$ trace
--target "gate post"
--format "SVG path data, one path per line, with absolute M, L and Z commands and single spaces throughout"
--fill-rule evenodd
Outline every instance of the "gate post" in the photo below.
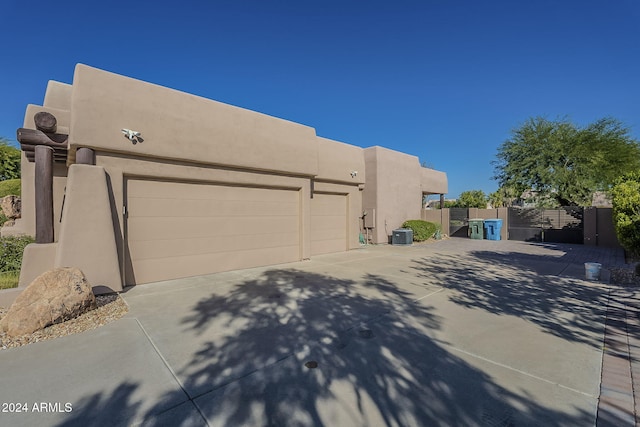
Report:
M 497 208 L 497 215 L 496 217 L 503 220 L 503 222 L 501 232 L 501 240 L 508 240 L 508 229 L 509 225 L 508 214 L 508 208 L 504 207 L 500 207 L 502 208 Z
M 598 237 L 597 222 L 597 208 L 591 207 L 585 207 L 583 213 L 583 229 L 584 245 L 593 246 L 597 246 L 598 242 L 597 235 Z

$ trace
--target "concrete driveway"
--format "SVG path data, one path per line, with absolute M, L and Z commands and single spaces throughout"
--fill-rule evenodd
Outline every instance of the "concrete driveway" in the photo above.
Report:
M 574 245 L 534 244 L 509 241 L 478 241 L 456 238 L 412 247 L 371 246 L 345 253 L 317 256 L 311 261 L 210 275 L 138 286 L 122 295 L 131 309 L 126 317 L 94 331 L 0 352 L 2 374 L 1 403 L 26 403 L 28 411 L 19 413 L 0 412 L 0 425 L 49 426 L 125 425 L 232 426 L 240 425 L 279 426 L 586 426 L 596 424 L 603 354 L 603 335 L 608 302 L 608 286 L 584 281 L 584 261 L 601 261 L 607 266 L 623 262 L 620 252 Z M 33 404 L 48 403 L 49 411 L 33 411 Z

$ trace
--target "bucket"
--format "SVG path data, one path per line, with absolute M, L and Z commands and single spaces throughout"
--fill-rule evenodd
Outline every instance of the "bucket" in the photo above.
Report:
M 588 262 L 584 264 L 585 266 L 585 276 L 587 280 L 593 280 L 597 281 L 600 280 L 601 264 L 599 263 L 592 262 Z

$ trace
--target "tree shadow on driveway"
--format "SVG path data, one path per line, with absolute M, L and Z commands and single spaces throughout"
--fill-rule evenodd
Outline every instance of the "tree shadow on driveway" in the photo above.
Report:
M 531 425 L 560 426 L 590 425 L 594 423 L 593 399 L 582 396 L 570 403 L 559 404 L 570 392 L 551 386 L 547 402 L 532 396 L 526 390 L 531 378 L 518 376 L 514 386 L 507 388 L 495 378 L 504 372 L 486 362 L 453 353 L 423 333 L 425 329 L 438 330 L 445 320 L 436 315 L 426 299 L 416 302 L 416 289 L 405 289 L 388 277 L 366 274 L 357 279 L 344 279 L 292 269 L 272 269 L 223 291 L 212 283 L 211 291 L 182 313 L 174 313 L 181 330 L 174 338 L 195 343 L 185 360 L 168 362 L 173 368 L 182 388 L 165 396 L 151 409 L 135 416 L 149 426 L 174 425 L 194 425 L 194 418 L 176 420 L 167 409 L 167 402 L 174 402 L 173 410 L 191 401 L 210 425 L 311 426 L 355 425 L 408 426 L 508 426 Z M 79 403 L 67 425 L 81 424 L 96 411 L 136 411 L 137 407 L 115 408 L 100 392 Z M 119 395 L 118 404 L 136 400 Z M 160 353 L 165 349 L 157 343 Z
M 601 350 L 604 320 L 608 302 L 608 292 L 605 286 L 570 277 L 556 275 L 566 267 L 566 261 L 561 257 L 526 254 L 519 252 L 472 251 L 466 254 L 435 254 L 429 257 L 415 260 L 414 267 L 419 275 L 432 283 L 454 291 L 449 296 L 450 301 L 467 308 L 481 309 L 494 314 L 514 316 L 535 323 L 545 332 L 569 341 L 587 344 Z
M 184 325 L 193 333 L 204 335 L 218 332 L 217 336 L 204 341 L 188 365 L 178 374 L 186 391 L 212 425 L 347 425 L 490 425 L 501 426 L 534 424 L 552 426 L 589 424 L 594 415 L 578 407 L 564 412 L 542 406 L 525 393 L 517 393 L 500 386 L 483 370 L 446 350 L 423 333 L 422 328 L 439 329 L 442 321 L 428 304 L 415 302 L 415 294 L 403 289 L 387 278 L 369 274 L 358 280 L 346 280 L 297 270 L 269 270 L 257 279 L 245 281 L 224 295 L 212 295 L 199 301 L 183 319 Z

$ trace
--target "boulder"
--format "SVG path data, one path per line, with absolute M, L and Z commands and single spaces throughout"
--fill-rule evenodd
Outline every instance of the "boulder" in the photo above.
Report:
M 54 324 L 77 317 L 83 313 L 96 308 L 96 300 L 91 287 L 84 275 L 78 268 L 57 268 L 46 272 L 39 276 L 21 292 L 0 322 L 0 328 L 13 337 L 28 334 Z
M 9 195 L 0 199 L 0 206 L 2 209 L 2 211 L 7 218 L 14 219 L 21 217 L 21 197 L 13 195 Z

